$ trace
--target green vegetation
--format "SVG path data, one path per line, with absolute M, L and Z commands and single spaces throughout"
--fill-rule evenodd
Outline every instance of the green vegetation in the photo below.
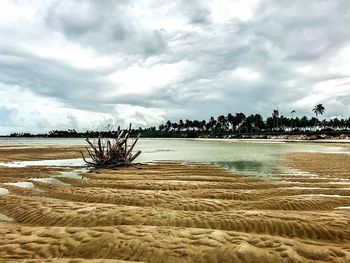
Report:
M 318 104 L 312 109 L 316 117 L 308 118 L 307 116 L 299 117 L 295 117 L 297 111 L 293 110 L 290 112 L 291 118 L 280 114 L 279 110 L 273 110 L 271 116 L 265 119 L 259 114 L 251 114 L 247 116 L 243 113 L 221 115 L 216 118 L 210 116 L 209 120 L 180 120 L 176 123 L 169 120 L 164 124 L 159 125 L 159 127 L 154 127 L 134 129 L 131 132 L 131 136 L 136 137 L 139 132 L 143 138 L 174 138 L 217 137 L 240 138 L 248 137 L 252 135 L 262 135 L 258 138 L 263 138 L 268 135 L 291 135 L 306 134 L 310 135 L 315 134 L 326 134 L 332 136 L 336 136 L 340 134 L 350 134 L 350 118 L 344 119 L 335 118 L 321 121 L 317 118 L 324 113 L 325 109 L 322 104 Z M 29 137 L 33 136 L 56 137 L 98 137 L 99 134 L 105 137 L 114 137 L 117 132 L 110 129 L 103 132 L 91 131 L 87 131 L 83 133 L 78 132 L 74 129 L 65 131 L 54 130 L 46 134 L 32 135 L 27 133 L 23 134 L 14 133 L 9 136 L 15 137 Z

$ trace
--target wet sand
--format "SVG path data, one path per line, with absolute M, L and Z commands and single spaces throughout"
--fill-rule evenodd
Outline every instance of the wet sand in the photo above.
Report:
M 267 180 L 231 173 L 219 167 L 207 164 L 160 163 L 116 170 L 106 169 L 83 174 L 84 180 L 79 177 L 61 177 L 63 172 L 74 170 L 78 173 L 77 168 L 65 167 L 36 167 L 14 168 L 0 167 L 0 189 L 7 189 L 10 193 L 0 195 L 0 242 L 0 261 L 7 262 L 39 262 L 44 259 L 53 262 L 120 262 L 115 260 L 153 262 L 350 262 L 350 208 L 350 186 L 350 155 L 336 154 L 293 153 L 286 156 L 284 161 L 288 166 L 306 173 L 281 174 Z M 33 155 L 33 149 L 21 149 L 18 159 L 33 160 L 42 156 L 55 156 L 51 149 L 41 148 L 37 155 Z M 63 185 L 48 184 L 32 178 L 56 177 Z M 72 158 L 72 151 L 66 148 L 58 151 L 60 158 Z M 32 187 L 21 187 L 11 184 L 17 182 L 32 182 Z M 6 155 L 0 148 L 0 156 L 3 161 Z
M 0 162 L 28 161 L 37 160 L 53 160 L 69 158 L 80 158 L 81 156 L 80 151 L 84 150 L 84 146 L 80 146 L 76 145 L 78 146 L 57 147 L 52 146 L 48 147 L 38 146 L 34 147 L 12 146 L 0 146 Z

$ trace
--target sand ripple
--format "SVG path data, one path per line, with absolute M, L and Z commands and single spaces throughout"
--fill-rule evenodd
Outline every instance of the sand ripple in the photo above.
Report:
M 341 155 L 295 154 L 287 157 L 286 163 L 294 169 L 311 173 L 320 176 L 306 177 L 301 174 L 282 174 L 270 180 L 264 180 L 233 174 L 214 165 L 165 163 L 142 166 L 138 169 L 101 170 L 84 174 L 84 179 L 57 177 L 63 169 L 50 167 L 0 168 L 0 187 L 9 191 L 0 196 L 0 213 L 13 221 L 0 220 L 0 262 L 81 262 L 140 262 L 334 262 L 350 262 L 350 209 L 335 209 L 350 206 L 350 192 L 349 157 Z M 32 178 L 46 178 L 52 176 L 66 184 L 58 185 L 41 182 Z M 12 182 L 32 182 L 33 188 L 18 187 Z M 25 150 L 18 150 L 18 159 L 28 159 Z M 70 158 L 74 150 L 65 149 L 58 152 L 60 157 L 66 152 Z M 53 149 L 49 149 L 46 155 L 55 158 Z M 44 149 L 27 151 L 38 155 Z M 0 153 L 0 157 L 5 158 L 7 153 Z M 332 164 L 325 164 L 327 158 Z

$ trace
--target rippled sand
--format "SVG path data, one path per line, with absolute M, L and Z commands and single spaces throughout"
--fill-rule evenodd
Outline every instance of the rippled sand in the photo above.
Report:
M 0 192 L 0 260 L 6 262 L 23 262 L 30 259 L 37 259 L 28 262 L 39 262 L 45 258 L 54 262 L 107 262 L 132 261 L 155 262 L 350 262 L 350 208 L 350 180 L 350 156 L 339 154 L 316 154 L 294 153 L 286 156 L 286 165 L 307 173 L 281 174 L 268 181 L 230 173 L 216 166 L 205 164 L 195 164 L 161 163 L 117 170 L 102 170 L 83 174 L 84 180 L 79 175 L 62 177 L 62 173 L 78 168 L 31 167 L 21 168 L 0 167 L 0 189 L 7 189 L 10 193 Z M 54 177 L 64 184 L 56 185 L 33 180 L 39 178 Z M 32 149 L 22 149 L 20 159 L 29 160 L 32 155 Z M 72 158 L 72 152 L 66 149 L 59 151 L 60 157 Z M 55 157 L 51 149 L 40 149 L 43 155 Z M 33 187 L 19 187 L 15 182 L 30 182 Z
M 79 146 L 56 147 L 54 146 L 47 147 L 39 146 L 34 147 L 12 146 L 0 146 L 0 162 L 26 161 L 37 160 L 53 160 L 67 158 L 80 158 L 81 156 L 80 151 L 85 147 Z

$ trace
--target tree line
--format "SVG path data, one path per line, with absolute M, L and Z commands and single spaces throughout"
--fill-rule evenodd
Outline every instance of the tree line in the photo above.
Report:
M 294 110 L 290 111 L 291 117 L 280 115 L 279 110 L 273 110 L 271 116 L 265 119 L 263 118 L 261 114 L 254 114 L 246 115 L 242 112 L 234 114 L 230 113 L 226 115 L 220 115 L 216 118 L 212 117 L 208 120 L 192 120 L 186 119 L 185 121 L 181 120 L 177 122 L 172 122 L 169 120 L 164 124 L 162 124 L 157 128 L 161 131 L 197 131 L 218 133 L 222 132 L 243 133 L 248 133 L 271 132 L 275 131 L 284 132 L 289 132 L 327 130 L 325 131 L 350 130 L 350 118 L 346 119 L 340 119 L 336 118 L 320 121 L 318 117 L 324 113 L 325 109 L 322 104 L 318 104 L 311 110 L 315 113 L 315 117 L 308 118 L 307 116 L 295 117 L 296 111 Z
M 177 123 L 169 121 L 156 127 L 140 128 L 131 130 L 131 136 L 135 136 L 140 132 L 142 137 L 190 137 L 231 135 L 252 134 L 283 134 L 298 133 L 341 132 L 350 132 L 350 117 L 346 119 L 338 119 L 338 118 L 319 120 L 319 116 L 325 113 L 325 109 L 322 104 L 318 104 L 313 107 L 312 112 L 316 115 L 310 118 L 306 116 L 298 117 L 296 111 L 292 110 L 289 117 L 280 114 L 278 109 L 273 110 L 270 117 L 264 119 L 261 114 L 254 114 L 246 115 L 241 112 L 233 114 L 229 113 L 226 115 L 220 115 L 215 118 L 213 116 L 206 120 L 192 120 L 188 119 L 184 120 L 180 119 Z M 94 131 L 78 132 L 74 129 L 69 129 L 64 131 L 58 130 L 53 130 L 46 134 L 41 134 L 33 135 L 29 133 L 14 133 L 9 136 L 14 137 L 96 137 L 100 134 L 104 137 L 114 137 L 116 132 L 110 124 L 105 131 Z

